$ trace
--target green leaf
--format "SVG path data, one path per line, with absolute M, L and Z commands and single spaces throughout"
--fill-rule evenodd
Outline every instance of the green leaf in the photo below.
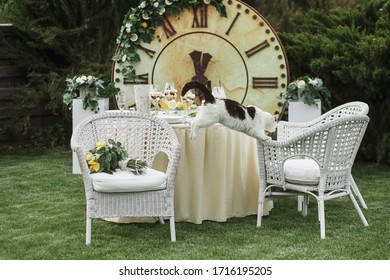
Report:
M 116 153 L 112 153 L 111 163 L 110 163 L 112 171 L 113 170 L 115 170 L 115 169 L 118 165 L 118 158 Z

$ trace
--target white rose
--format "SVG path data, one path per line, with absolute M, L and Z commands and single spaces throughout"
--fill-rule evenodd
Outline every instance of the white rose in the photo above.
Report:
M 138 40 L 138 35 L 134 33 L 130 36 L 130 40 L 134 42 Z
M 153 4 L 155 8 L 156 6 L 156 9 L 159 5 L 159 3 L 158 2 L 154 2 Z
M 323 83 L 322 79 L 318 78 L 315 78 L 315 80 L 317 83 L 318 87 L 320 87 L 324 84 Z
M 142 13 L 142 18 L 146 20 L 148 20 L 150 18 L 149 13 L 145 12 Z
M 167 5 L 171 5 L 172 3 L 173 2 L 169 0 L 165 0 L 165 4 Z
M 125 62 L 127 58 L 127 55 L 126 54 L 122 56 L 122 62 Z
M 309 84 L 311 84 L 315 86 L 319 83 L 318 82 L 316 79 L 313 80 L 309 78 Z
M 146 4 L 144 0 L 139 6 L 139 8 L 141 8 L 142 9 L 146 7 Z
M 126 160 L 122 160 L 118 162 L 118 165 L 121 170 L 125 171 L 127 168 L 127 164 L 129 160 L 130 159 L 124 159 Z
M 306 86 L 306 84 L 304 80 L 299 80 L 297 84 L 298 89 L 302 89 L 301 90 L 305 88 Z

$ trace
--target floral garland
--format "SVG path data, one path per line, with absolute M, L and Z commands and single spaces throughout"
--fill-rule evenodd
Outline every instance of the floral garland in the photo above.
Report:
M 223 16 L 226 17 L 226 10 L 222 0 L 157 0 L 147 1 L 143 0 L 136 8 L 132 8 L 126 15 L 119 33 L 117 40 L 118 47 L 117 52 L 112 59 L 121 66 L 121 71 L 124 77 L 131 81 L 135 81 L 137 76 L 133 64 L 140 61 L 140 58 L 137 52 L 140 43 L 150 43 L 154 39 L 156 28 L 163 25 L 164 14 L 171 14 L 177 17 L 183 9 L 187 9 L 198 6 L 201 4 L 209 4 L 215 7 L 218 12 Z

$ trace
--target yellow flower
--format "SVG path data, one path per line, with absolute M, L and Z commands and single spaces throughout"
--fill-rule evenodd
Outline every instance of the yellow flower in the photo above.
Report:
M 94 160 L 90 160 L 89 162 L 88 160 L 88 163 L 90 171 L 94 172 L 98 172 L 100 168 L 100 163 Z
M 98 148 L 100 148 L 98 147 L 103 148 L 107 146 L 107 144 L 105 140 L 101 140 L 96 143 L 96 147 Z
M 142 28 L 146 29 L 148 26 L 147 22 L 142 22 L 141 25 Z
M 85 156 L 85 158 L 87 161 L 91 161 L 93 158 L 93 154 L 89 152 L 89 154 L 88 152 Z

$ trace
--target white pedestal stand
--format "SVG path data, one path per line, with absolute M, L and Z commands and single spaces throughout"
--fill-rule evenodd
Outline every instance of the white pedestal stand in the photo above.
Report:
M 306 104 L 303 103 L 303 101 L 289 101 L 288 118 L 289 122 L 306 122 L 314 119 L 320 116 L 321 114 L 321 101 L 322 100 L 316 99 L 316 105 L 312 105 L 310 106 Z
M 73 127 L 73 131 L 79 123 L 88 117 L 95 114 L 95 113 L 88 108 L 85 111 L 83 108 L 83 102 L 82 104 L 83 99 L 79 98 L 77 99 L 73 99 L 72 115 L 73 119 L 72 121 Z M 102 113 L 108 110 L 109 108 L 109 99 L 107 98 L 101 98 L 103 99 L 98 99 L 99 107 L 100 109 L 98 113 Z M 73 152 L 73 174 L 81 174 L 81 172 L 76 154 L 77 153 Z

